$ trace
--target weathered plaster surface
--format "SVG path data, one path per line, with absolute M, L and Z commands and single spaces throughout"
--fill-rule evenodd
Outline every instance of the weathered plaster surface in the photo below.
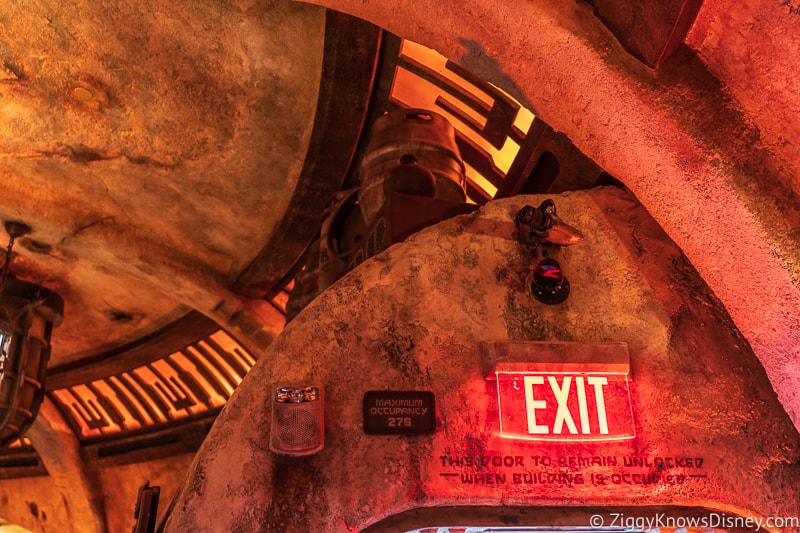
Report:
M 648 70 L 626 53 L 594 17 L 589 4 L 541 2 L 508 3 L 499 1 L 418 3 L 408 0 L 364 3 L 358 0 L 325 0 L 312 2 L 363 18 L 398 35 L 429 46 L 513 94 L 611 174 L 625 183 L 688 257 L 725 306 L 761 360 L 784 407 L 800 428 L 800 282 L 800 251 L 797 235 L 800 222 L 794 197 L 795 175 L 767 150 L 760 150 L 760 132 L 753 126 L 752 107 L 741 108 L 718 84 L 701 83 L 709 76 L 705 65 L 684 54 L 677 54 L 657 73 Z M 756 264 L 758 271 L 758 290 L 745 281 Z
M 19 525 L 35 533 L 62 531 L 66 533 L 104 533 L 108 531 L 99 482 L 92 469 L 85 466 L 80 456 L 79 444 L 74 433 L 52 403 L 46 400 L 42 404 L 40 413 L 27 435 L 35 444 L 48 475 L 4 480 L 0 481 L 0 516 L 11 523 Z
M 15 250 L 25 258 L 16 263 L 13 273 L 57 290 L 68 303 L 63 326 L 54 333 L 53 365 L 78 360 L 137 339 L 165 325 L 191 307 L 210 314 L 217 304 L 235 299 L 224 291 L 265 244 L 287 209 L 302 169 L 314 122 L 322 65 L 325 13 L 318 7 L 276 0 L 261 2 L 142 2 L 100 3 L 83 0 L 31 2 L 7 1 L 0 8 L 0 220 L 22 220 L 34 229 L 28 241 L 19 241 Z
M 477 213 L 448 220 L 421 232 L 368 261 L 331 287 L 292 321 L 250 372 L 220 415 L 193 464 L 167 524 L 167 532 L 354 531 L 412 507 L 442 505 L 699 505 L 730 513 L 797 516 L 800 491 L 800 438 L 782 409 L 758 360 L 715 296 L 676 247 L 629 192 L 606 188 L 555 197 L 560 216 L 586 234 L 584 242 L 551 253 L 560 260 L 573 289 L 570 298 L 559 307 L 537 303 L 526 287 L 537 260 L 515 240 L 513 217 L 524 204 L 538 205 L 542 197 L 517 197 L 488 204 Z M 635 439 L 617 442 L 544 444 L 499 438 L 494 384 L 482 378 L 478 341 L 627 342 L 631 356 Z M 590 484 L 468 485 L 440 474 L 446 470 L 440 457 L 448 454 L 534 456 L 663 456 L 704 458 L 701 469 L 670 469 L 661 473 L 706 475 L 680 484 L 594 486 Z M 270 388 L 275 384 L 319 383 L 325 387 L 326 448 L 307 459 L 278 456 L 269 451 Z M 433 391 L 436 395 L 438 429 L 431 437 L 365 436 L 362 427 L 362 393 L 376 389 Z M 585 474 L 610 472 L 602 468 L 554 470 Z M 527 471 L 538 470 L 528 461 Z
M 99 476 L 102 483 L 103 499 L 109 533 L 130 531 L 134 520 L 134 509 L 137 501 L 139 488 L 147 481 L 152 487 L 159 487 L 159 502 L 157 516 L 158 522 L 166 515 L 169 504 L 186 473 L 193 458 L 193 454 L 182 454 L 126 464 L 106 466 L 99 468 Z
M 743 108 L 760 132 L 762 145 L 777 156 L 786 173 L 794 178 L 792 188 L 795 199 L 800 189 L 800 144 L 796 141 L 800 135 L 800 109 L 794 96 L 800 83 L 800 77 L 795 66 L 797 54 L 800 49 L 800 33 L 797 29 L 800 18 L 800 3 L 795 0 L 761 0 L 744 4 L 722 0 L 706 0 L 698 16 L 695 26 L 687 38 L 687 44 L 697 51 L 703 61 Z

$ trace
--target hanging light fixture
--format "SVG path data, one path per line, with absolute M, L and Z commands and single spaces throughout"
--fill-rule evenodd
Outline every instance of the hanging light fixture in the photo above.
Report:
M 6 222 L 4 226 L 10 238 L 0 276 L 0 447 L 10 444 L 25 433 L 37 415 L 44 395 L 44 380 L 50 353 L 50 340 L 52 329 L 60 323 L 63 315 L 63 300 L 56 293 L 42 286 L 16 279 L 8 274 L 15 239 L 30 232 L 30 227 L 20 222 Z

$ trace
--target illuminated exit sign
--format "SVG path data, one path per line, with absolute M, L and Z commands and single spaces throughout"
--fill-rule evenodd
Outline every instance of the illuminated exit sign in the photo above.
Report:
M 614 343 L 593 344 L 567 343 L 509 342 L 483 345 L 484 372 L 487 378 L 496 380 L 500 432 L 503 437 L 519 439 L 554 441 L 596 441 L 629 439 L 635 437 L 635 431 L 629 389 L 629 357 L 626 345 Z

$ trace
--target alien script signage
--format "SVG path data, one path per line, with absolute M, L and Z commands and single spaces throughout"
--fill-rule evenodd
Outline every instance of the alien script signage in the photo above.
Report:
M 627 347 L 623 344 L 533 343 L 504 343 L 496 348 L 492 369 L 497 385 L 500 436 L 517 439 L 553 441 L 597 441 L 630 439 L 636 437 L 628 383 L 629 363 Z
M 364 433 L 372 435 L 410 435 L 429 434 L 434 432 L 435 424 L 434 393 L 426 391 L 369 391 L 364 394 L 363 405 L 363 419 Z

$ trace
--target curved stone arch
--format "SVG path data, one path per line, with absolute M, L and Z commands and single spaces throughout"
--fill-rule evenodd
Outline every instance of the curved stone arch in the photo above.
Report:
M 770 156 L 741 141 L 759 135 L 732 103 L 702 64 L 687 50 L 680 52 L 656 74 L 628 55 L 594 16 L 588 4 L 571 3 L 555 6 L 543 1 L 511 3 L 488 0 L 424 3 L 402 0 L 391 2 L 363 2 L 359 0 L 321 0 L 310 2 L 359 17 L 400 36 L 429 46 L 506 90 L 526 104 L 556 130 L 565 133 L 578 148 L 627 185 L 691 261 L 722 302 L 764 366 L 780 400 L 796 427 L 800 427 L 800 292 L 800 249 L 796 239 L 797 223 L 791 215 L 773 208 L 777 199 L 755 187 L 756 182 L 790 183 L 791 177 L 780 174 Z
M 602 188 L 556 196 L 560 214 L 586 234 L 584 243 L 550 252 L 568 271 L 572 288 L 568 301 L 557 307 L 537 302 L 528 288 L 536 262 L 531 251 L 518 245 L 513 217 L 525 204 L 536 205 L 544 198 L 519 196 L 491 202 L 472 214 L 445 220 L 365 261 L 310 303 L 266 350 L 219 415 L 176 498 L 164 531 L 360 531 L 389 517 L 417 508 L 470 505 L 494 507 L 676 505 L 708 508 L 743 516 L 796 516 L 799 504 L 791 498 L 800 482 L 800 453 L 791 422 L 782 410 L 758 361 L 745 345 L 719 302 L 628 190 Z M 625 343 L 630 354 L 635 438 L 561 443 L 510 439 L 500 433 L 499 385 L 487 378 L 480 342 L 567 342 L 571 350 L 597 343 Z M 311 456 L 277 455 L 270 450 L 274 386 L 323 386 L 325 447 Z M 437 430 L 420 436 L 370 435 L 364 431 L 363 398 L 369 390 L 433 391 L 435 395 Z M 524 473 L 541 472 L 533 457 L 556 457 L 560 454 L 617 458 L 559 484 L 525 480 Z M 612 476 L 632 476 L 627 466 L 658 473 L 658 457 L 677 455 L 693 458 L 682 480 L 665 479 L 663 484 L 614 482 Z M 606 474 L 611 483 L 588 481 L 593 471 Z M 491 483 L 461 475 L 491 473 Z M 480 469 L 463 458 L 483 457 Z M 647 459 L 654 461 L 625 464 L 625 458 Z

